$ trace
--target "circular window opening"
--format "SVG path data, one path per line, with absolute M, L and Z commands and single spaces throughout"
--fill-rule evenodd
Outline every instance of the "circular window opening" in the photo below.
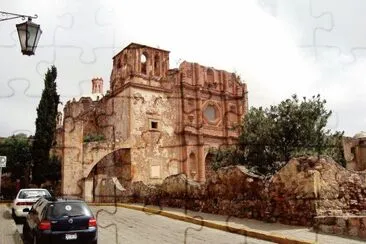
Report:
M 211 121 L 215 121 L 217 117 L 217 112 L 215 106 L 211 105 L 208 105 L 204 111 L 204 116 L 205 116 L 207 120 Z

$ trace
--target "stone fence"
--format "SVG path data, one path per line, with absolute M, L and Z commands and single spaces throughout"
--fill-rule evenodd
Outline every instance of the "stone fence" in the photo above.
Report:
M 358 216 L 366 216 L 366 183 L 365 174 L 360 174 L 346 170 L 330 158 L 303 157 L 290 160 L 284 167 L 269 179 L 253 174 L 243 166 L 231 166 L 220 169 L 207 178 L 206 183 L 199 184 L 189 179 L 183 174 L 174 175 L 166 178 L 162 184 L 157 186 L 146 185 L 141 182 L 135 182 L 126 187 L 126 191 L 118 192 L 117 196 L 119 202 L 139 202 L 149 205 L 168 206 L 182 208 L 195 211 L 199 211 L 237 217 L 251 218 L 271 222 L 280 222 L 286 224 L 309 226 L 318 226 L 321 231 L 328 228 L 319 223 L 320 219 L 314 217 L 321 216 L 343 216 L 347 215 Z M 365 227 L 364 218 L 359 223 L 361 233 Z M 355 232 L 344 229 L 341 233 L 348 234 Z M 331 228 L 338 230 L 335 226 Z

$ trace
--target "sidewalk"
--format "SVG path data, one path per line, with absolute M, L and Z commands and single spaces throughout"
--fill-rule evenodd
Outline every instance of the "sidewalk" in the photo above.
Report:
M 23 242 L 21 239 L 20 234 L 18 231 L 14 221 L 12 218 L 11 214 L 11 210 L 6 203 L 0 203 L 0 243 L 9 244 L 22 244 Z
M 144 206 L 141 204 L 118 204 L 119 207 L 123 207 L 147 212 L 147 214 L 157 214 L 179 220 L 198 224 L 217 229 L 245 235 L 256 238 L 279 243 L 297 243 L 344 244 L 352 244 L 365 243 L 365 240 L 353 239 L 346 237 L 323 234 L 318 234 L 314 232 L 310 228 L 298 226 L 293 226 L 276 223 L 267 223 L 259 220 L 247 219 L 205 213 L 190 211 L 188 210 L 186 215 L 183 209 L 164 207 L 160 209 L 156 206 Z

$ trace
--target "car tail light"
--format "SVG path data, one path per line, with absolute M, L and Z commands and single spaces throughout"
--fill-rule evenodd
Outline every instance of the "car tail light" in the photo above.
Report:
M 17 206 L 28 205 L 33 205 L 33 202 L 20 202 L 16 203 Z
M 38 229 L 41 230 L 47 230 L 51 229 L 51 222 L 47 220 L 44 220 L 40 222 L 38 226 Z
M 89 221 L 89 227 L 96 227 L 97 225 L 97 223 L 95 218 L 90 218 Z

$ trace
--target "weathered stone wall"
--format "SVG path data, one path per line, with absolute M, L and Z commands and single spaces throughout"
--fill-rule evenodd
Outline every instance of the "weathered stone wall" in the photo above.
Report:
M 143 202 L 147 204 L 185 208 L 193 210 L 232 216 L 244 217 L 261 219 L 265 218 L 265 206 L 266 200 L 262 197 L 265 187 L 264 180 L 259 176 L 252 174 L 243 166 L 231 166 L 233 167 L 222 168 L 212 175 L 205 184 L 200 184 L 186 177 L 185 174 L 179 174 L 167 177 L 161 185 L 145 185 L 141 182 L 132 183 L 131 187 L 122 193 L 121 201 L 132 201 Z
M 359 171 L 363 171 L 366 170 L 366 139 L 365 137 L 366 133 L 364 132 L 359 132 L 361 133 L 357 133 L 354 137 L 344 137 L 343 139 L 343 143 L 344 155 L 347 163 L 346 165 L 347 169 Z
M 169 51 L 164 50 L 156 48 L 146 47 L 148 46 L 132 43 L 113 57 L 113 69 L 111 75 L 111 81 L 110 86 L 112 93 L 114 93 L 124 86 L 123 85 L 129 82 L 129 78 L 137 74 L 145 78 L 144 82 L 148 81 L 152 81 L 156 86 L 160 86 L 161 78 L 165 79 L 169 66 Z
M 237 139 L 238 131 L 231 128 L 240 122 L 247 108 L 246 86 L 236 74 L 193 63 L 183 62 L 178 69 L 169 70 L 169 51 L 132 43 L 114 57 L 110 81 L 110 90 L 100 99 L 95 92 L 102 92 L 98 88 L 102 81 L 93 79 L 93 95 L 69 101 L 65 107 L 65 116 L 63 130 L 61 134 L 63 151 L 63 194 L 77 194 L 84 190 L 83 194 L 90 199 L 92 188 L 96 186 L 91 173 L 94 167 L 118 149 L 129 149 L 131 161 L 131 182 L 140 181 L 150 184 L 161 184 L 164 178 L 177 173 L 185 173 L 189 178 L 202 183 L 207 175 L 211 175 L 208 159 L 208 148 L 233 144 Z M 99 181 L 105 176 L 97 176 Z
M 82 121 L 76 121 L 71 117 L 65 117 L 64 124 L 64 130 L 68 133 L 64 133 L 63 137 L 62 164 L 62 191 L 64 195 L 77 195 L 81 193 L 80 188 L 75 186 L 80 178 L 82 178 L 82 152 L 83 138 Z
M 179 113 L 176 114 L 178 99 L 169 97 L 169 94 L 160 91 L 146 90 L 135 88 L 131 88 L 131 92 L 133 99 L 131 101 L 131 114 L 130 118 L 131 122 L 131 159 L 133 170 L 133 181 L 139 181 L 148 182 L 152 184 L 162 183 L 162 180 L 168 176 L 180 172 L 180 165 L 177 160 L 180 160 L 181 144 L 180 139 L 175 130 L 175 125 L 177 124 Z M 174 161 L 171 159 L 178 159 Z
M 322 215 L 333 216 L 347 214 L 361 215 L 365 214 L 366 206 L 365 202 L 366 194 L 366 186 L 365 175 L 361 173 L 355 173 L 345 169 L 330 158 L 322 158 L 311 157 L 305 158 L 293 159 L 275 175 L 274 175 L 269 183 L 268 191 L 271 201 L 270 212 L 281 222 L 289 224 L 313 225 L 313 217 Z
M 229 216 L 252 218 L 272 222 L 279 222 L 287 224 L 311 226 L 315 224 L 325 224 L 314 218 L 318 216 L 360 216 L 354 220 L 350 220 L 353 224 L 347 224 L 347 228 L 354 226 L 359 226 L 358 233 L 364 233 L 364 218 L 366 211 L 366 187 L 365 174 L 348 171 L 329 158 L 303 157 L 304 158 L 293 159 L 270 179 L 265 179 L 248 171 L 244 166 L 233 166 L 222 168 L 207 177 L 206 183 L 200 184 L 187 178 L 183 173 L 166 178 L 161 185 L 145 185 L 141 182 L 135 182 L 125 191 L 119 195 L 119 201 L 140 202 L 147 204 L 185 208 L 192 210 L 219 214 Z M 354 229 L 347 229 L 340 231 L 344 234 L 355 233 Z M 320 227 L 329 229 L 334 227 Z M 334 228 L 338 230 L 339 226 Z
M 366 239 L 366 216 L 320 216 L 315 218 L 314 229 L 318 231 L 330 234 L 345 235 L 362 238 L 362 239 Z
M 208 147 L 219 147 L 227 145 L 234 144 L 238 136 L 238 131 L 233 129 L 241 120 L 246 110 L 246 86 L 240 82 L 240 78 L 233 73 L 184 61 L 180 64 L 179 69 L 181 85 L 179 83 L 183 98 L 182 111 L 182 115 L 184 143 L 182 152 L 183 154 L 183 172 L 190 178 L 200 182 L 205 182 L 206 178 L 206 167 Z

